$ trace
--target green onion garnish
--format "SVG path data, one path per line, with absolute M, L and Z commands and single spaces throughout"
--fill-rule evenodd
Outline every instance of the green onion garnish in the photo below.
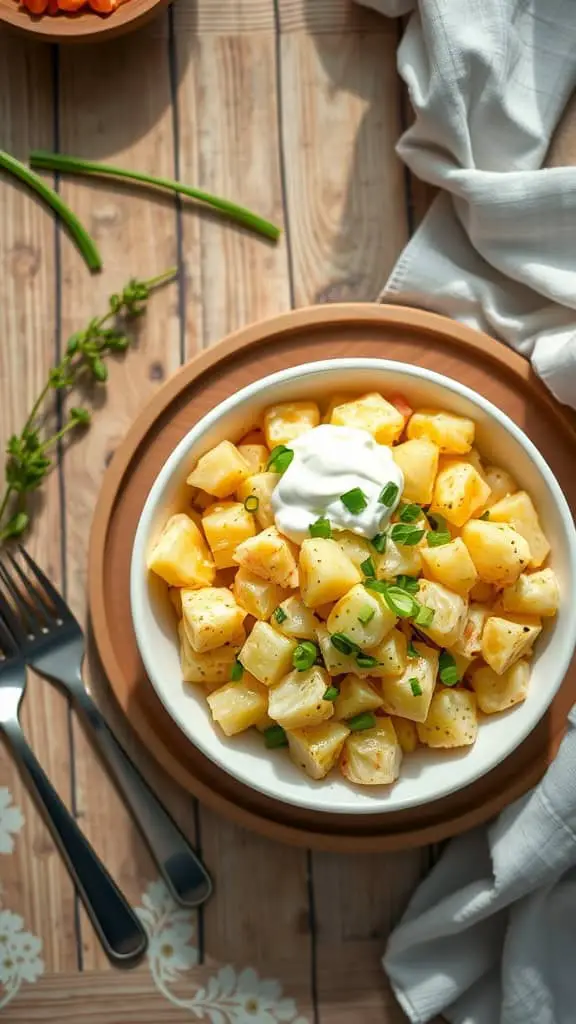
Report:
M 358 616 L 358 621 L 363 625 L 367 625 L 374 617 L 375 613 L 375 609 L 367 604 L 366 606 L 362 608 Z
M 362 731 L 373 727 L 377 724 L 375 717 L 372 713 L 366 712 L 357 715 L 347 721 L 348 727 L 353 731 Z
M 286 470 L 294 458 L 294 454 L 293 450 L 283 445 L 279 445 L 272 449 L 267 464 L 267 470 L 282 474 Z
M 244 507 L 247 511 L 251 513 L 255 513 L 258 509 L 259 505 L 259 498 L 255 495 L 249 495 L 244 502 Z
M 356 487 L 340 496 L 340 499 L 353 516 L 359 514 L 367 507 L 368 503 L 365 493 L 358 487 Z
M 304 640 L 298 644 L 294 651 L 292 660 L 293 666 L 297 671 L 305 671 L 313 666 L 319 653 L 316 645 L 310 641 Z
M 280 725 L 275 725 L 266 729 L 263 733 L 265 745 L 268 749 L 278 748 L 287 746 L 288 742 L 285 731 Z
M 448 651 L 444 650 L 440 653 L 439 662 L 439 674 L 441 682 L 446 686 L 451 687 L 455 685 L 460 681 L 461 677 L 456 665 L 455 659 Z
M 425 529 L 417 528 L 411 525 L 402 523 L 397 523 L 392 526 L 390 533 L 391 539 L 400 545 L 409 546 L 413 546 L 419 542 L 425 534 Z
M 332 530 L 330 520 L 324 517 L 320 517 L 313 523 L 309 525 L 309 533 L 311 537 L 318 537 L 326 539 L 330 539 L 332 536 Z
M 427 534 L 427 542 L 430 547 L 435 547 L 442 546 L 451 542 L 452 539 L 451 534 L 447 531 L 429 531 Z
M 405 618 L 416 615 L 419 608 L 419 604 L 411 594 L 399 587 L 390 584 L 384 592 L 384 598 L 390 609 L 400 617 Z
M 418 593 L 419 587 L 419 579 L 413 576 L 405 574 L 401 574 L 396 577 L 395 584 L 412 595 Z
M 375 657 L 362 653 L 356 654 L 356 662 L 359 668 L 367 669 L 373 668 L 381 664 Z
M 413 644 L 412 640 L 410 640 L 407 647 L 407 656 L 412 659 L 414 658 L 418 658 L 419 656 L 418 652 Z
M 486 509 L 479 518 L 484 521 L 489 520 L 490 516 L 490 511 Z
M 412 504 L 406 504 L 401 507 L 399 514 L 399 519 L 404 523 L 412 523 L 418 520 L 422 514 L 422 509 L 420 505 L 414 503 Z
M 341 654 L 349 655 L 361 653 L 361 649 L 355 642 L 351 640 L 343 633 L 335 633 L 330 636 L 331 643 Z
M 367 557 L 360 565 L 360 568 L 366 577 L 373 578 L 375 577 L 376 573 L 375 567 L 371 557 Z
M 368 578 L 364 580 L 364 584 L 365 588 L 381 594 L 385 594 L 391 584 L 387 581 Z
M 387 537 L 386 533 L 379 533 L 372 538 L 370 542 L 377 552 L 381 554 L 385 552 Z
M 416 677 L 413 677 L 408 680 L 413 696 L 422 696 L 422 689 L 421 685 L 419 681 Z
M 431 625 L 435 614 L 434 610 L 423 605 L 420 605 L 414 619 L 414 624 L 423 627 L 427 627 Z
M 278 624 L 282 624 L 288 617 L 285 611 L 279 606 L 278 606 L 273 613 L 273 617 Z
M 335 686 L 331 686 L 326 689 L 322 699 L 329 701 L 335 701 L 339 695 L 339 689 Z
M 230 678 L 232 682 L 237 682 L 241 680 L 243 675 L 244 669 L 242 665 L 237 659 L 232 666 Z
M 389 508 L 392 507 L 398 498 L 399 490 L 398 486 L 392 482 L 388 482 L 382 490 L 379 497 L 379 502 Z

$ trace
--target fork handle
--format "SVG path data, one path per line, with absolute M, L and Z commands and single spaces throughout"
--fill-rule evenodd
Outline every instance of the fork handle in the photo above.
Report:
M 74 688 L 71 692 L 83 714 L 106 765 L 110 768 L 125 800 L 142 832 L 163 877 L 172 895 L 181 905 L 193 908 L 205 902 L 212 893 L 212 883 L 209 874 L 186 838 L 154 793 L 109 727 L 94 701 L 83 686 Z
M 2 727 L 15 756 L 28 779 L 32 793 L 36 797 L 49 828 L 81 897 L 89 917 L 107 955 L 115 966 L 126 968 L 134 967 L 140 962 L 147 949 L 147 935 L 138 918 L 100 860 L 55 790 L 31 749 L 18 723 L 10 722 Z

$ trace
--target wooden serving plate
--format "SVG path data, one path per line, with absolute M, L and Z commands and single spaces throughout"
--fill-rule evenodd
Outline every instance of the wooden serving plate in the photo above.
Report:
M 179 730 L 160 702 L 142 667 L 132 630 L 129 591 L 129 575 L 132 544 L 139 517 L 151 485 L 170 452 L 198 419 L 229 395 L 258 378 L 287 367 L 320 359 L 356 356 L 388 358 L 418 364 L 462 381 L 495 403 L 523 428 L 550 464 L 570 503 L 576 502 L 576 475 L 572 468 L 576 437 L 573 420 L 534 376 L 527 361 L 497 341 L 450 320 L 421 310 L 372 304 L 342 304 L 303 309 L 242 329 L 188 363 L 165 385 L 141 413 L 117 451 L 105 477 L 93 522 L 89 559 L 89 603 L 95 642 L 114 694 L 142 742 L 177 781 L 200 800 L 237 823 L 284 842 L 345 852 L 383 851 L 436 842 L 484 822 L 536 784 L 552 760 L 563 734 L 567 712 L 576 699 L 576 666 L 574 662 L 548 714 L 520 747 L 492 772 L 460 792 L 418 808 L 388 814 L 348 816 L 315 813 L 270 799 L 240 784 L 202 755 Z

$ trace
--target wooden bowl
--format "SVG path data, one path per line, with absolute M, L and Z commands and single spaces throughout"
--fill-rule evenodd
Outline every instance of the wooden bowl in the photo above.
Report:
M 127 0 L 112 14 L 104 16 L 87 9 L 74 14 L 45 15 L 36 18 L 14 0 L 0 0 L 0 21 L 35 38 L 54 43 L 73 43 L 106 41 L 131 31 L 153 17 L 168 5 L 171 0 Z

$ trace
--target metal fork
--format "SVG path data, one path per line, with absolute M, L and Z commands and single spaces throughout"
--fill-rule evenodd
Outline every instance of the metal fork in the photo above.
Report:
M 151 789 L 113 733 L 84 685 L 81 672 L 85 648 L 83 632 L 61 595 L 26 551 L 19 545 L 18 550 L 27 572 L 9 550 L 0 565 L 0 609 L 7 619 L 26 663 L 47 678 L 59 682 L 82 713 L 105 762 L 112 772 L 117 784 L 143 835 L 166 883 L 174 898 L 184 906 L 195 907 L 204 902 L 212 893 L 212 882 L 205 868 L 181 831 Z
M 147 937 L 142 925 L 56 792 L 27 742 L 19 720 L 19 712 L 26 685 L 26 665 L 0 611 L 0 728 L 20 765 L 78 890 L 94 927 L 109 958 L 116 966 L 133 967 L 142 959 L 147 947 Z

